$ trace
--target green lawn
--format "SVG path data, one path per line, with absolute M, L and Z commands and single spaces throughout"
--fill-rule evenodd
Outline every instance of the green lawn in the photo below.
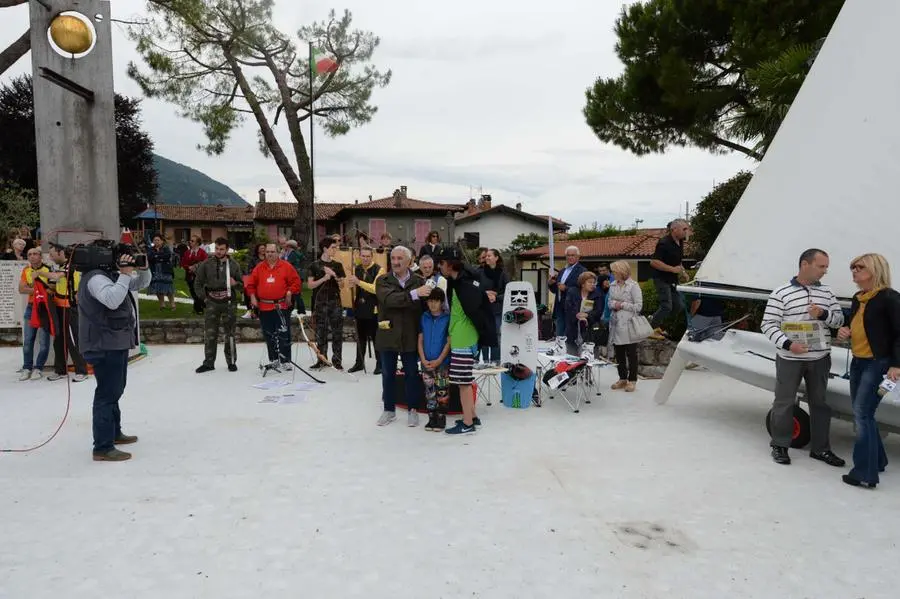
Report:
M 162 319 L 199 318 L 202 317 L 194 314 L 192 303 L 184 303 L 176 302 L 176 309 L 174 312 L 169 310 L 166 302 L 167 309 L 163 310 L 159 310 L 159 302 L 155 299 L 150 300 L 140 299 L 140 317 L 147 320 Z M 191 296 L 188 290 L 188 286 L 184 279 L 184 271 L 177 267 L 175 275 L 175 282 L 176 298 L 183 298 L 190 299 Z M 311 306 L 311 290 L 304 288 L 302 294 L 307 307 Z M 239 306 L 239 315 L 243 315 L 243 312 Z

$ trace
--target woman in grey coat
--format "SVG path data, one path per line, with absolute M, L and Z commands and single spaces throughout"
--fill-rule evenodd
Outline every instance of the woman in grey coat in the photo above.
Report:
M 629 326 L 630 320 L 641 313 L 643 301 L 640 287 L 631 277 L 631 267 L 627 261 L 616 261 L 609 267 L 615 279 L 610 286 L 607 296 L 607 301 L 611 311 L 610 330 L 610 343 L 614 346 L 619 380 L 610 387 L 614 390 L 623 389 L 627 392 L 633 392 L 636 386 L 638 365 L 637 340 L 632 340 Z

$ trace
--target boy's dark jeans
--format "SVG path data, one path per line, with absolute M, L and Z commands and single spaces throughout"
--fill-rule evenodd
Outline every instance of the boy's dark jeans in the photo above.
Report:
M 121 416 L 119 401 L 125 389 L 127 377 L 128 350 L 108 350 L 110 351 L 86 352 L 84 358 L 92 365 L 97 385 L 94 396 L 93 407 L 93 428 L 94 452 L 105 452 L 114 448 L 114 442 L 116 437 L 121 434 Z

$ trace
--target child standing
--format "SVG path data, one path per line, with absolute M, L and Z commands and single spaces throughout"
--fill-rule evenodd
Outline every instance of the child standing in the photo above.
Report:
M 429 416 L 425 430 L 439 432 L 444 430 L 449 400 L 449 362 L 450 346 L 448 333 L 450 320 L 450 316 L 444 309 L 445 292 L 437 287 L 432 289 L 427 299 L 428 312 L 422 314 L 420 332 L 418 338 L 418 353 L 422 365 L 426 404 Z

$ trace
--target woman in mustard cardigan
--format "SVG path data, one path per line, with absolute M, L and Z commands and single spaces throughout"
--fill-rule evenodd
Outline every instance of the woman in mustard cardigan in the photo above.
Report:
M 850 339 L 853 358 L 850 369 L 850 387 L 856 427 L 856 438 L 853 453 L 854 467 L 841 479 L 848 485 L 875 488 L 879 480 L 879 472 L 883 472 L 887 464 L 887 458 L 875 418 L 877 408 L 882 398 L 877 391 L 885 376 L 894 381 L 900 380 L 900 293 L 891 288 L 889 264 L 882 255 L 869 253 L 851 260 L 852 277 L 860 290 L 853 297 L 848 327 L 840 328 L 837 339 Z

